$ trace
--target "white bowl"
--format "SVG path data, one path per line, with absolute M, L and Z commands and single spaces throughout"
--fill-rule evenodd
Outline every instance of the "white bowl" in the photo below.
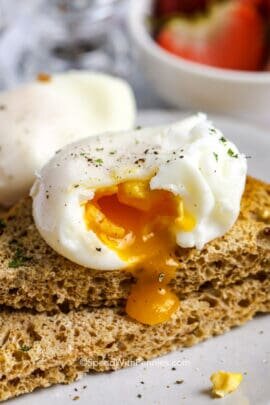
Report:
M 151 13 L 152 0 L 131 0 L 128 21 L 130 32 L 137 51 L 138 62 L 158 94 L 171 104 L 178 107 L 226 114 L 255 121 L 261 124 L 270 124 L 270 72 L 245 72 L 216 68 L 191 62 L 179 57 L 170 54 L 157 45 L 149 33 L 147 25 L 147 18 Z

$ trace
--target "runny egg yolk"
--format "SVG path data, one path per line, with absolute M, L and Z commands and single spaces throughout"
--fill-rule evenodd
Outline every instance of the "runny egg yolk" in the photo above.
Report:
M 85 219 L 88 229 L 92 230 L 109 248 L 115 250 L 120 258 L 127 263 L 127 270 L 133 272 L 137 280 L 136 284 L 132 288 L 126 304 L 126 311 L 129 316 L 143 323 L 151 325 L 167 321 L 179 306 L 179 299 L 168 287 L 169 282 L 174 278 L 178 264 L 174 254 L 176 245 L 175 232 L 180 231 L 191 231 L 196 224 L 195 220 L 184 208 L 182 200 L 169 191 L 163 190 L 150 190 L 149 181 L 132 181 L 124 182 L 112 187 L 97 190 L 94 199 L 85 203 Z

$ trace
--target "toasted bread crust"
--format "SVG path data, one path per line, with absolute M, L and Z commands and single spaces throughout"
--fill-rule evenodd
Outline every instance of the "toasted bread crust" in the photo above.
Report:
M 92 306 L 112 306 L 117 305 L 127 298 L 134 278 L 128 271 L 98 271 L 85 268 L 75 264 L 54 252 L 43 240 L 34 225 L 31 212 L 31 200 L 26 198 L 5 215 L 4 221 L 6 225 L 1 231 L 0 242 L 0 303 L 16 308 L 32 308 L 38 311 L 65 311 L 87 305 Z M 248 177 L 239 218 L 231 230 L 223 237 L 208 243 L 202 251 L 194 249 L 177 249 L 179 264 L 176 279 L 171 281 L 171 287 L 180 297 L 190 292 L 197 291 L 207 284 L 217 287 L 231 284 L 254 274 L 270 272 L 270 238 L 268 230 L 270 225 L 270 218 L 264 214 L 270 211 L 270 185 Z
M 182 301 L 179 309 L 168 322 L 153 326 L 147 326 L 132 320 L 119 308 L 100 308 L 71 311 L 67 314 L 59 313 L 51 315 L 19 311 L 1 311 L 0 316 L 0 400 L 32 391 L 38 387 L 45 387 L 58 383 L 69 383 L 90 370 L 100 371 L 113 370 L 135 364 L 167 353 L 181 347 L 191 346 L 205 339 L 228 331 L 231 327 L 242 324 L 253 317 L 256 312 L 270 312 L 270 274 L 265 278 L 250 277 L 242 282 L 221 289 L 205 288 L 201 291 L 188 294 Z

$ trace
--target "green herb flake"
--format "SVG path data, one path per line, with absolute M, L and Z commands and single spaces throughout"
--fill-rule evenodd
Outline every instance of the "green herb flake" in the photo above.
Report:
M 103 147 L 100 147 L 96 148 L 96 151 L 103 151 L 105 149 Z
M 103 164 L 103 160 L 101 159 L 96 159 L 95 162 L 96 163 L 100 165 Z
M 24 255 L 22 249 L 18 248 L 17 249 L 13 257 L 8 264 L 8 267 L 11 268 L 17 268 L 24 265 L 30 260 L 31 260 L 31 257 L 28 257 Z
M 6 229 L 6 224 L 1 218 L 0 221 L 0 231 L 4 229 L 5 227 Z
M 116 151 L 110 151 L 109 154 L 111 155 L 115 155 L 116 153 Z
M 223 135 L 220 139 L 221 142 L 226 143 L 227 141 L 225 137 Z
M 215 158 L 215 159 L 218 163 L 218 154 L 215 152 L 213 152 L 213 154 Z
M 236 154 L 230 147 L 227 152 L 229 156 L 234 158 L 238 158 L 238 154 Z
M 143 128 L 140 126 L 136 126 L 135 130 L 136 129 L 137 130 L 141 130 Z
M 22 346 L 21 344 L 20 350 L 24 352 L 28 352 L 31 348 L 32 347 L 23 344 Z
M 213 134 L 217 132 L 215 128 L 210 128 L 209 132 L 210 130 L 210 134 L 211 132 Z

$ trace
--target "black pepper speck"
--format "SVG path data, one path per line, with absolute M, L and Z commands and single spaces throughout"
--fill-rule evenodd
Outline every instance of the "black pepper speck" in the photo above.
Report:
M 146 162 L 145 161 L 145 159 L 141 158 L 139 159 L 138 159 L 133 163 L 138 164 Z

